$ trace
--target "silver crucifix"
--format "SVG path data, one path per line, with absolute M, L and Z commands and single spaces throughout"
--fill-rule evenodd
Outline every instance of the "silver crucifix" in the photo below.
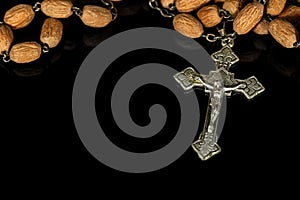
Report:
M 261 83 L 253 76 L 245 80 L 235 79 L 234 74 L 228 71 L 232 65 L 239 61 L 238 57 L 234 53 L 231 49 L 232 45 L 223 45 L 223 48 L 219 51 L 212 54 L 211 56 L 215 63 L 217 69 L 216 71 L 212 71 L 207 75 L 202 75 L 198 73 L 191 67 L 184 70 L 174 76 L 175 80 L 179 83 L 184 90 L 189 90 L 196 86 L 200 87 L 204 87 L 206 92 L 210 94 L 208 107 L 203 130 L 200 135 L 198 140 L 193 143 L 192 146 L 197 153 L 201 160 L 206 160 L 219 153 L 221 149 L 217 143 L 218 138 L 217 133 L 217 126 L 222 103 L 222 99 L 224 95 L 229 96 L 231 95 L 233 91 L 244 94 L 250 100 L 265 90 Z

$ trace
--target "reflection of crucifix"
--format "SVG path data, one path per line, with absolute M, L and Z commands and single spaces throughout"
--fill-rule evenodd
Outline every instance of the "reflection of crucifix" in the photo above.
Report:
M 227 71 L 231 66 L 239 60 L 237 56 L 234 54 L 229 46 L 224 46 L 221 50 L 213 54 L 212 57 L 218 69 L 209 73 L 209 75 L 202 75 L 198 73 L 192 68 L 188 68 L 179 73 L 174 76 L 175 80 L 179 83 L 184 90 L 190 90 L 195 86 L 204 87 L 206 92 L 210 93 L 210 98 L 203 130 L 198 140 L 194 142 L 192 146 L 202 160 L 206 160 L 220 152 L 221 149 L 217 143 L 218 138 L 216 130 L 217 130 L 218 121 L 221 108 L 223 95 L 231 96 L 232 91 L 242 93 L 249 99 L 251 99 L 266 89 L 259 83 L 257 79 L 253 76 L 245 80 L 235 79 L 234 74 Z

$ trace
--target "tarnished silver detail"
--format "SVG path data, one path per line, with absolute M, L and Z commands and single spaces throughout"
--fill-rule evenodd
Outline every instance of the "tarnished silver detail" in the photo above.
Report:
M 156 0 L 149 0 L 149 5 L 151 8 L 156 10 L 159 11 L 162 16 L 167 18 L 171 18 L 175 16 L 175 14 L 171 12 L 169 12 L 175 10 L 175 6 L 173 5 L 169 8 L 171 9 L 161 8 L 159 5 L 158 1 Z
M 102 3 L 109 9 L 111 13 L 113 18 L 112 19 L 113 22 L 117 17 L 118 15 L 118 12 L 113 2 L 109 0 L 101 0 Z
M 223 66 L 215 71 L 211 71 L 208 75 L 202 75 L 196 72 L 193 68 L 189 67 L 174 76 L 175 80 L 179 83 L 184 90 L 189 90 L 196 86 L 200 87 L 204 87 L 206 92 L 210 94 L 209 102 L 206 115 L 203 131 L 201 133 L 198 140 L 193 143 L 192 146 L 197 153 L 201 160 L 206 160 L 219 153 L 221 149 L 217 143 L 218 138 L 216 130 L 217 132 L 218 121 L 222 103 L 222 99 L 224 95 L 229 96 L 234 92 L 232 91 L 244 94 L 247 99 L 251 99 L 264 91 L 265 89 L 256 77 L 252 76 L 245 80 L 235 79 L 234 77 L 234 73 L 228 72 Z
M 34 12 L 37 12 L 41 10 L 41 3 L 40 2 L 36 2 L 33 6 L 32 8 Z
M 229 70 L 231 66 L 239 61 L 239 59 L 237 55 L 235 55 L 235 54 L 230 47 L 231 46 L 224 46 L 222 49 L 212 54 L 211 57 L 214 61 L 217 68 L 218 69 L 223 67 L 227 70 Z

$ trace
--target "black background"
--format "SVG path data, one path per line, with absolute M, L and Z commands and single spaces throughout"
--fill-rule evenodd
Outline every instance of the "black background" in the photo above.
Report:
M 134 181 L 137 185 L 151 181 L 167 184 L 172 182 L 178 185 L 182 184 L 182 177 L 185 181 L 212 180 L 210 181 L 230 180 L 236 178 L 243 180 L 253 179 L 259 182 L 264 179 L 291 178 L 297 176 L 298 144 L 299 125 L 300 57 L 299 49 L 285 49 L 279 45 L 269 36 L 257 36 L 251 33 L 237 38 L 234 50 L 242 61 L 233 70 L 240 79 L 255 75 L 267 89 L 263 94 L 250 101 L 239 95 L 228 98 L 226 122 L 219 143 L 222 148 L 222 152 L 210 160 L 202 162 L 190 147 L 182 157 L 167 167 L 155 172 L 143 174 L 130 174 L 117 171 L 104 166 L 89 154 L 79 139 L 73 122 L 72 111 L 72 93 L 73 85 L 78 69 L 87 55 L 98 43 L 115 34 L 128 29 L 150 26 L 172 28 L 172 20 L 161 17 L 158 12 L 150 9 L 146 1 L 125 1 L 122 3 L 115 3 L 121 15 L 105 29 L 86 28 L 76 16 L 62 20 L 64 24 L 64 34 L 62 43 L 38 61 L 27 65 L 0 62 L 1 120 L 1 164 L 4 168 L 3 175 L 8 175 L 8 180 L 35 180 L 39 183 L 54 180 L 78 180 L 82 178 L 108 184 L 109 180 L 115 180 L 113 187 L 126 185 L 128 180 Z M 176 128 L 180 115 L 177 101 L 167 89 L 151 84 L 140 89 L 132 99 L 131 108 L 133 118 L 139 125 L 145 125 L 149 122 L 147 116 L 149 105 L 156 103 L 164 104 L 168 112 L 168 122 L 156 140 L 141 141 L 128 138 L 121 132 L 119 137 L 115 132 L 116 128 L 111 128 L 112 132 L 105 133 L 118 145 L 135 151 L 144 151 L 161 147 L 168 143 L 176 133 Z M 189 64 L 171 53 L 150 50 L 132 52 L 125 60 L 128 68 L 144 63 L 156 61 L 166 64 L 178 70 L 182 70 Z M 33 40 L 39 41 L 39 31 L 45 17 L 40 11 L 31 25 L 21 30 L 14 31 L 15 37 L 14 43 Z M 2 19 L 6 10 L 19 3 L 32 3 L 35 1 L 0 1 L 0 15 Z M 197 39 L 210 53 L 219 48 L 218 44 L 212 44 L 201 39 Z M 115 76 L 121 73 L 117 64 L 111 66 L 108 75 Z M 202 122 L 199 126 L 199 134 L 202 129 L 206 105 L 200 105 Z M 198 97 L 205 101 L 207 97 L 202 90 L 196 90 Z M 110 114 L 108 110 L 101 107 L 101 97 L 97 99 L 97 111 L 104 110 Z M 105 77 L 106 85 L 112 85 L 115 80 Z M 145 107 L 138 107 L 136 102 L 145 101 Z M 155 95 L 157 91 L 162 91 L 165 96 Z

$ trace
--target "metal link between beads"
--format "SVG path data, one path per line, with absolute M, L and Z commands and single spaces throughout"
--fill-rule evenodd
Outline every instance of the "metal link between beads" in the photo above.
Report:
M 111 13 L 113 18 L 112 21 L 113 21 L 117 18 L 118 12 L 112 1 L 108 0 L 101 0 L 102 3 L 109 9 Z
M 265 5 L 266 5 L 267 1 L 265 0 L 257 0 L 257 2 L 262 4 Z
M 174 10 L 176 9 L 174 4 L 170 5 L 170 9 L 162 8 L 161 9 L 157 0 L 149 0 L 149 5 L 151 8 L 156 10 L 159 11 L 162 16 L 167 18 L 171 18 L 175 16 L 175 15 L 176 14 L 169 12 Z
M 294 46 L 293 44 L 294 48 L 300 48 L 300 41 L 295 43 L 294 42 Z
M 4 57 L 2 58 L 5 63 L 7 63 L 11 61 L 9 53 L 5 52 L 1 52 L 4 54 L 2 56 Z
M 219 12 L 220 16 L 224 17 L 226 19 L 230 19 L 232 16 L 229 11 L 228 11 L 224 9 L 219 9 Z
M 44 53 L 48 53 L 50 50 L 50 48 L 48 44 L 44 43 L 42 47 L 42 52 Z
M 40 2 L 36 2 L 33 6 L 32 9 L 35 11 L 33 12 L 37 12 L 41 10 L 41 3 Z
M 72 7 L 72 11 L 79 17 L 81 17 L 83 12 L 82 11 L 80 8 L 76 7 Z

